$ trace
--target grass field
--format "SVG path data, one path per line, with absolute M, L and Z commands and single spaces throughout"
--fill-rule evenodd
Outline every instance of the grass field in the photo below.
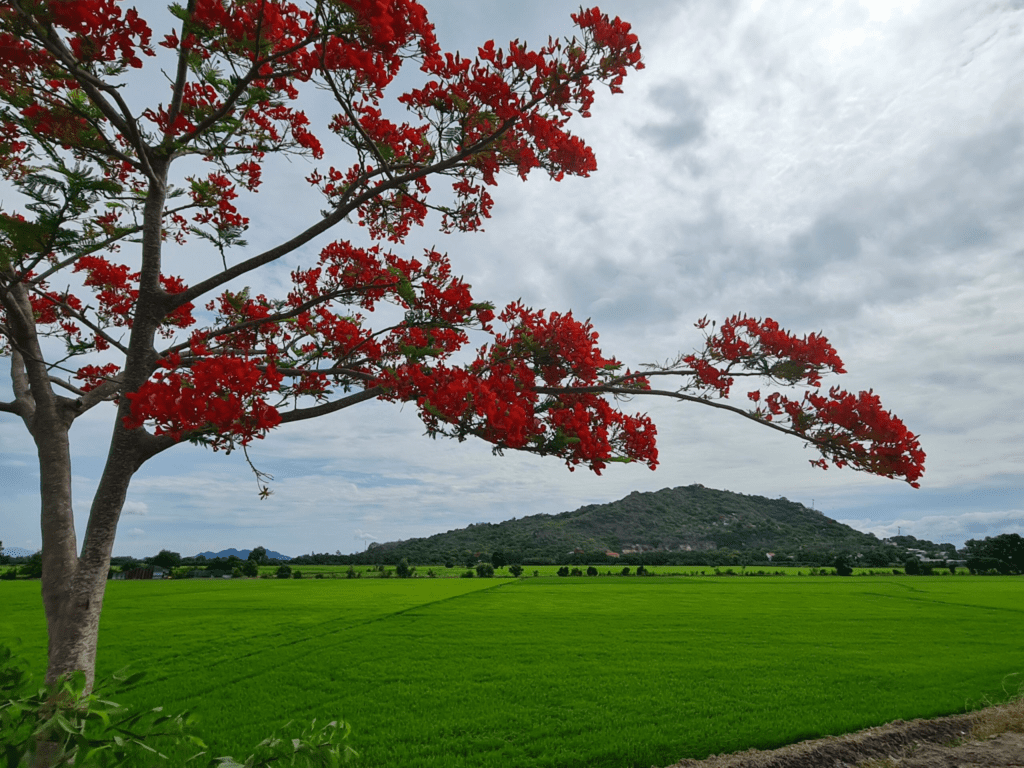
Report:
M 892 720 L 952 713 L 1018 689 L 1024 667 L 1024 580 L 1012 577 L 874 578 L 695 578 L 360 579 L 110 582 L 101 627 L 100 676 L 128 664 L 151 671 L 148 686 L 132 694 L 132 703 L 196 711 L 216 753 L 240 755 L 285 721 L 340 717 L 353 724 L 353 743 L 365 766 L 662 766 L 678 760 L 848 731 Z M 46 646 L 37 582 L 1 582 L 0 640 L 22 637 L 22 652 L 41 670 Z

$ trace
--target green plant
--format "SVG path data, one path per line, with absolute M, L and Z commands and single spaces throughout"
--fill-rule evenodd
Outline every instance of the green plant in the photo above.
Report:
M 138 686 L 146 673 L 128 674 L 127 668 L 96 684 L 91 693 L 85 694 L 86 678 L 80 670 L 59 679 L 57 683 L 34 690 L 24 663 L 7 647 L 0 644 L 0 754 L 6 768 L 24 768 L 35 763 L 39 750 L 45 750 L 50 765 L 80 768 L 135 768 L 161 761 L 166 766 L 167 756 L 161 751 L 184 743 L 200 750 L 184 761 L 191 768 L 268 768 L 279 765 L 323 768 L 339 766 L 357 754 L 345 742 L 351 730 L 345 722 L 333 721 L 317 728 L 315 720 L 295 738 L 269 737 L 258 744 L 255 751 L 241 763 L 230 756 L 213 757 L 196 731 L 196 723 L 187 711 L 166 715 L 161 707 L 136 711 L 108 699 L 111 694 L 126 692 Z
M 570 572 L 568 566 L 562 566 L 557 570 L 557 575 L 561 577 L 568 577 Z
M 275 574 L 277 578 L 282 579 L 286 579 L 291 577 L 291 570 L 290 566 L 286 565 L 280 565 Z
M 626 576 L 630 575 L 630 569 L 627 565 L 626 567 L 623 567 L 621 571 L 621 575 Z
M 511 575 L 516 578 L 520 577 L 523 572 L 523 568 L 522 565 L 513 563 L 507 567 Z
M 491 563 L 485 562 L 481 562 L 476 565 L 476 573 L 481 578 L 489 578 L 494 576 L 494 567 Z
M 17 577 L 17 568 L 11 568 L 0 574 L 0 580 L 15 580 Z
M 299 570 L 295 570 L 292 574 L 292 578 L 295 579 L 302 579 L 303 575 L 301 571 Z
M 572 576 L 581 576 L 583 575 L 583 571 L 579 568 L 577 567 L 573 567 L 570 572 L 571 577 Z
M 596 567 L 592 565 L 588 567 L 586 572 L 588 576 L 598 576 L 598 571 Z
M 407 578 L 411 577 L 415 569 L 410 566 L 408 559 L 402 558 L 396 567 L 396 574 L 398 578 Z
M 472 570 L 466 570 L 461 576 L 461 578 L 472 578 L 474 575 L 474 571 Z

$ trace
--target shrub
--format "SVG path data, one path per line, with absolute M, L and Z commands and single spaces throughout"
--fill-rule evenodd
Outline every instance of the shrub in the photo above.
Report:
M 534 569 L 533 574 L 535 578 L 539 577 L 539 570 Z
M 562 566 L 557 570 L 557 575 L 561 577 L 565 577 L 569 576 L 569 568 L 566 566 Z
M 512 576 L 516 578 L 520 577 L 523 572 L 523 567 L 519 564 L 512 564 L 507 567 Z
M 292 574 L 292 578 L 295 579 L 302 579 L 303 575 L 301 571 L 299 570 L 295 570 Z
M 463 573 L 462 572 L 461 578 L 471 578 L 475 575 L 473 570 L 468 570 Z
M 479 577 L 484 578 L 489 578 L 494 576 L 494 567 L 491 563 L 485 562 L 481 562 L 476 565 L 476 572 Z
M 0 574 L 0 580 L 15 580 L 17 577 L 17 568 L 11 568 Z
M 852 575 L 853 569 L 845 557 L 841 556 L 836 558 L 834 565 L 836 573 L 840 576 L 846 577 Z
M 435 578 L 438 576 L 437 575 L 433 569 L 428 569 L 427 574 L 428 578 Z
M 407 558 L 402 558 L 396 567 L 396 574 L 398 578 L 407 578 L 411 577 L 414 570 L 410 566 Z
M 245 576 L 250 577 L 256 577 L 259 573 L 259 567 L 256 560 L 247 560 L 241 565 L 240 569 Z
M 583 574 L 582 570 L 577 567 L 573 567 L 570 573 L 571 576 L 582 576 Z
M 278 568 L 276 572 L 276 577 L 280 579 L 286 579 L 291 577 L 291 570 L 290 566 L 281 564 Z
M 636 571 L 636 576 L 642 576 L 648 573 L 644 565 L 640 564 L 642 565 L 637 566 Z
M 593 577 L 598 576 L 598 571 L 596 567 L 592 565 L 588 567 L 586 572 L 588 576 L 592 576 Z
M 346 572 L 346 578 L 351 579 L 357 576 L 354 566 L 350 565 Z
M 621 575 L 626 576 L 630 575 L 630 569 L 627 565 L 626 567 L 623 567 L 621 571 Z
M 454 568 L 454 561 L 450 559 L 449 559 L 445 561 L 444 566 L 446 569 L 450 569 Z
M 324 574 L 322 573 L 317 573 L 314 578 L 317 579 L 322 579 L 324 578 Z
M 918 575 L 921 571 L 921 564 L 919 560 L 915 558 L 909 558 L 904 565 L 904 570 L 907 575 Z
M 242 568 L 236 566 L 232 571 L 232 578 L 242 578 L 244 575 Z

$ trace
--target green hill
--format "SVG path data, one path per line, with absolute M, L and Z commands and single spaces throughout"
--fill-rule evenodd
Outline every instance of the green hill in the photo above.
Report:
M 767 552 L 775 553 L 775 560 L 790 556 L 797 561 L 810 561 L 828 555 L 886 550 L 894 555 L 897 548 L 882 544 L 873 534 L 865 534 L 786 498 L 771 499 L 706 488 L 700 484 L 646 493 L 635 492 L 615 502 L 586 506 L 556 515 L 532 515 L 495 524 L 482 523 L 425 538 L 371 545 L 365 556 L 385 563 L 405 557 L 414 563 L 432 563 L 448 560 L 463 561 L 476 554 L 487 555 L 499 550 L 523 562 L 565 562 L 568 555 L 616 553 L 626 562 L 642 554 L 644 562 L 712 562 L 725 553 L 740 553 L 752 560 L 764 559 Z

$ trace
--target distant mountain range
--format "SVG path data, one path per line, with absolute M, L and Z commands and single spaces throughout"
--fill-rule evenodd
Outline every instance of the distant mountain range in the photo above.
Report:
M 29 557 L 34 553 L 33 551 L 17 547 L 6 547 L 0 550 L 0 554 L 2 554 L 14 558 L 20 558 Z
M 724 550 L 788 556 L 798 561 L 813 552 L 863 553 L 891 547 L 871 534 L 863 533 L 796 502 L 717 490 L 697 484 L 645 493 L 635 492 L 615 502 L 584 506 L 576 510 L 553 515 L 533 515 L 496 523 L 481 523 L 429 537 L 372 545 L 364 555 L 389 560 L 404 557 L 415 563 L 435 562 L 440 558 L 461 560 L 468 554 L 502 551 L 527 559 L 550 558 L 557 560 L 572 552 L 612 552 L 621 554 L 653 552 L 694 553 Z
M 203 556 L 208 559 L 225 558 L 232 556 L 236 556 L 245 561 L 252 550 L 248 549 L 241 550 L 230 548 L 215 553 L 208 551 L 197 554 L 196 557 Z M 272 550 L 267 549 L 267 557 L 270 559 L 275 559 L 283 561 L 291 560 L 292 558 Z

